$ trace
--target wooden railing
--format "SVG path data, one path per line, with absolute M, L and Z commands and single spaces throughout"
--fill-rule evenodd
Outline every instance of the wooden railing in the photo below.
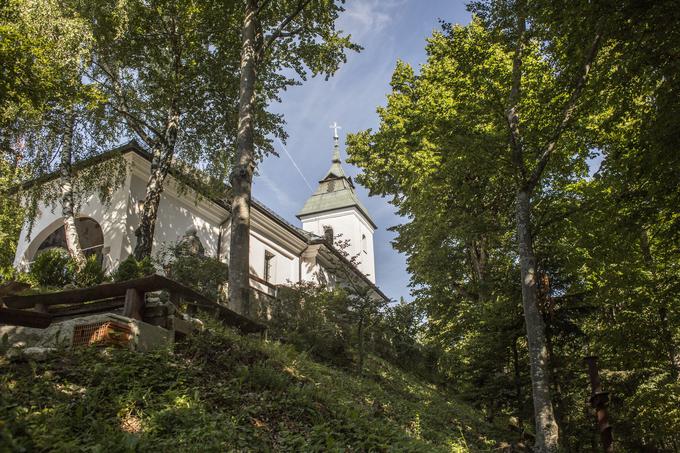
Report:
M 0 323 L 21 326 L 44 328 L 50 325 L 53 319 L 66 316 L 100 313 L 122 308 L 124 316 L 143 321 L 145 309 L 145 293 L 164 290 L 169 293 L 171 301 L 177 306 L 184 305 L 195 308 L 201 308 L 213 311 L 217 317 L 227 324 L 238 328 L 245 333 L 262 332 L 266 330 L 265 326 L 237 313 L 197 292 L 175 281 L 159 275 L 151 276 L 114 283 L 108 283 L 86 288 L 68 290 L 51 293 L 24 295 L 10 295 L 0 298 Z

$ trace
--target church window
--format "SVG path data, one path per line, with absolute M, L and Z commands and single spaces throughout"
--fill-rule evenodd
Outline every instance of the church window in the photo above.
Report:
M 362 234 L 362 238 L 361 240 L 362 244 L 362 248 L 363 252 L 367 254 L 367 239 L 365 234 Z
M 272 282 L 274 271 L 274 261 L 275 255 L 269 251 L 265 251 L 264 260 L 264 280 L 268 282 Z
M 333 180 L 327 182 L 327 192 L 333 192 L 335 188 L 335 181 Z

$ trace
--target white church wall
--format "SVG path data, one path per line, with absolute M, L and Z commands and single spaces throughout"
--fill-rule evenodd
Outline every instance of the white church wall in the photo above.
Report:
M 271 238 L 266 236 L 264 232 L 258 231 L 257 226 L 253 225 L 251 229 L 250 248 L 250 273 L 260 278 L 265 279 L 265 254 L 269 253 L 273 255 L 272 264 L 272 274 L 269 282 L 275 285 L 293 283 L 299 281 L 299 258 L 288 250 L 278 244 Z
M 356 255 L 360 263 L 358 267 L 361 272 L 367 275 L 370 280 L 375 284 L 375 270 L 373 242 L 373 234 L 374 230 L 356 208 L 351 207 L 326 212 L 307 217 L 301 219 L 303 229 L 323 237 L 324 235 L 324 227 L 329 226 L 333 229 L 334 235 L 343 234 L 338 240 L 349 240 L 349 247 L 345 250 L 351 257 Z M 362 241 L 362 236 L 365 236 L 366 242 L 366 251 L 363 250 Z
M 103 264 L 106 270 L 110 270 L 116 267 L 120 261 L 123 242 L 126 235 L 125 230 L 127 203 L 127 194 L 129 180 L 126 179 L 123 185 L 114 192 L 108 203 L 103 203 L 95 193 L 83 200 L 76 214 L 76 218 L 87 217 L 96 221 L 102 229 L 104 240 L 102 251 L 103 259 Z M 37 215 L 30 236 L 28 234 L 28 227 L 25 223 L 22 229 L 15 256 L 14 267 L 26 269 L 34 259 L 36 252 L 43 241 L 52 233 L 63 226 L 62 209 L 61 203 L 56 203 L 52 206 L 39 201 Z
M 195 203 L 195 197 L 191 192 L 185 195 L 179 195 L 174 189 L 171 182 L 161 196 L 158 212 L 158 216 L 154 232 L 154 252 L 161 251 L 163 245 L 176 242 L 191 229 L 195 229 L 198 237 L 203 245 L 207 256 L 216 256 L 220 220 L 218 207 L 206 199 L 202 199 Z M 132 253 L 133 246 L 136 239 L 134 232 L 138 224 L 141 213 L 139 202 L 144 200 L 146 185 L 146 180 L 139 175 L 133 173 L 130 193 L 132 209 L 127 219 L 128 229 L 128 236 L 132 241 L 128 254 Z

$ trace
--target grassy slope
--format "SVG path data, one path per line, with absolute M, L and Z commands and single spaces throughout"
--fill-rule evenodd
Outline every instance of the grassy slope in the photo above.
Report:
M 367 376 L 363 378 L 314 362 L 289 347 L 241 337 L 229 330 L 211 324 L 209 330 L 176 347 L 175 353 L 164 352 L 137 354 L 121 350 L 91 348 L 59 354 L 42 363 L 9 363 L 0 358 L 0 450 L 101 451 L 222 451 L 226 450 L 287 451 L 473 451 L 490 449 L 508 433 L 486 423 L 472 408 L 388 364 L 373 357 L 369 362 Z

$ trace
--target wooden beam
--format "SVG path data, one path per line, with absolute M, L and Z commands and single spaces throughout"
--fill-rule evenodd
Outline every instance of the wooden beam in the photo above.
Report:
M 27 327 L 42 328 L 48 327 L 51 323 L 51 316 L 48 314 L 31 311 L 6 308 L 0 308 L 0 324 L 4 324 Z
M 62 307 L 53 307 L 48 310 L 53 319 L 64 318 L 81 315 L 94 314 L 119 309 L 124 307 L 124 297 L 116 297 L 118 298 L 107 299 L 100 301 L 88 303 L 80 305 L 74 305 Z
M 144 293 L 152 291 L 167 290 L 171 295 L 181 297 L 188 306 L 193 308 L 198 307 L 217 310 L 221 319 L 227 324 L 238 328 L 245 333 L 261 332 L 266 326 L 239 314 L 219 304 L 207 297 L 175 281 L 159 275 L 151 276 L 119 282 L 98 285 L 91 287 L 50 293 L 27 295 L 15 295 L 3 297 L 2 301 L 9 307 L 13 309 L 22 309 L 33 308 L 40 304 L 48 308 L 54 305 L 73 305 L 82 304 L 82 308 L 78 307 L 65 307 L 52 310 L 56 316 L 61 317 L 83 313 L 102 311 L 112 308 L 117 303 L 106 301 L 116 298 L 125 298 L 124 307 L 124 315 L 142 320 L 144 304 Z M 50 317 L 33 311 L 13 310 L 14 312 L 27 313 L 27 317 L 34 319 L 41 315 Z
M 159 275 L 153 275 L 145 277 L 119 282 L 102 284 L 90 287 L 49 293 L 26 295 L 15 295 L 3 297 L 3 301 L 9 308 L 33 308 L 36 304 L 55 305 L 79 304 L 91 301 L 124 296 L 128 288 L 134 288 L 144 293 L 152 291 L 166 290 L 183 296 L 187 299 L 197 301 L 212 302 L 209 298 L 175 281 Z
M 124 306 L 123 315 L 137 320 L 142 320 L 143 316 L 144 300 L 144 293 L 134 288 L 127 288 L 125 295 L 125 301 Z

